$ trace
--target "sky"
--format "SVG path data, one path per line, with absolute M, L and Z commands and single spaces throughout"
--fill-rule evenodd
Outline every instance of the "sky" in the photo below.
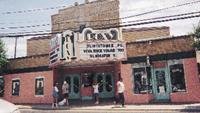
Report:
M 51 19 L 51 15 L 58 13 L 58 6 L 73 6 L 75 1 L 83 4 L 84 0 L 0 0 L 0 34 L 9 33 L 13 33 L 38 31 L 38 30 L 42 31 L 51 30 Z M 172 6 L 185 3 L 199 0 L 120 0 L 120 17 L 124 17 L 128 16 L 142 13 L 158 9 Z M 196 18 L 192 19 L 182 20 L 177 21 L 167 22 L 147 25 L 133 26 L 138 28 L 143 27 L 149 27 L 170 26 L 170 34 L 175 36 L 188 34 L 194 31 L 194 28 L 199 24 L 200 18 Z M 196 11 L 200 11 L 200 2 L 196 3 L 185 6 L 174 8 L 153 13 L 137 17 L 126 19 L 121 20 L 123 21 L 128 21 L 148 18 L 164 16 L 192 12 Z M 23 37 L 18 39 L 17 52 L 17 57 L 26 56 L 26 39 L 31 37 Z M 14 45 L 15 39 L 2 38 L 6 46 L 7 54 L 8 58 L 13 58 L 14 54 Z M 12 29 L 8 29 L 8 27 L 25 26 L 38 25 L 42 24 L 46 24 L 44 26 L 36 27 Z M 55 9 L 41 10 L 33 10 L 36 9 L 41 9 L 50 8 L 52 7 Z M 16 13 L 16 11 L 27 11 L 22 13 Z M 12 12 L 9 14 L 5 13 L 7 12 Z

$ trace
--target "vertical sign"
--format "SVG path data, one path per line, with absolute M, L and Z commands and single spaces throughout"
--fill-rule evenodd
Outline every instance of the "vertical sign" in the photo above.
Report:
M 50 58 L 50 64 L 55 64 L 53 63 L 59 62 L 60 58 L 63 58 L 63 56 L 60 51 L 62 50 L 60 50 L 61 48 L 61 42 L 62 44 L 61 40 L 62 42 L 61 38 L 62 40 L 62 35 L 60 34 L 56 34 L 56 36 L 55 37 L 51 39 L 50 44 L 50 50 L 49 54 Z
M 64 43 L 63 41 L 62 49 L 64 56 L 66 60 L 66 62 L 71 62 L 72 59 L 76 59 L 76 48 L 75 50 L 77 40 L 76 35 L 76 33 L 72 31 L 68 30 L 63 33 L 63 38 L 62 36 Z

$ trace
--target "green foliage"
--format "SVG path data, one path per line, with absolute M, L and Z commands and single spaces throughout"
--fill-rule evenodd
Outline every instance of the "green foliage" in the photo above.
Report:
M 6 65 L 6 64 L 8 61 L 6 57 L 6 52 L 4 46 L 5 46 L 2 40 L 0 38 L 0 68 L 1 70 L 3 66 Z
M 197 39 L 200 39 L 200 24 L 195 30 L 194 35 Z
M 194 34 L 194 35 L 197 40 L 193 43 L 193 47 L 197 50 L 200 50 L 200 25 L 195 29 Z
M 195 49 L 200 50 L 200 41 L 198 40 L 194 42 L 192 46 L 193 46 Z

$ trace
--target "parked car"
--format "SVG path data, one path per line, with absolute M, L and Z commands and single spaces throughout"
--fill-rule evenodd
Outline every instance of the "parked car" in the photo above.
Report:
M 20 113 L 20 111 L 16 105 L 14 105 L 14 104 L 2 99 L 0 99 L 0 113 Z

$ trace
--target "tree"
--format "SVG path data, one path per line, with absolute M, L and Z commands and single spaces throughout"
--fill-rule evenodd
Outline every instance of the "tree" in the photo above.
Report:
M 200 50 L 200 25 L 195 29 L 194 34 L 194 36 L 196 40 L 193 44 L 193 46 L 196 50 Z
M 5 66 L 8 61 L 6 57 L 5 45 L 4 44 L 2 40 L 0 38 L 0 70 L 2 70 L 3 66 Z

